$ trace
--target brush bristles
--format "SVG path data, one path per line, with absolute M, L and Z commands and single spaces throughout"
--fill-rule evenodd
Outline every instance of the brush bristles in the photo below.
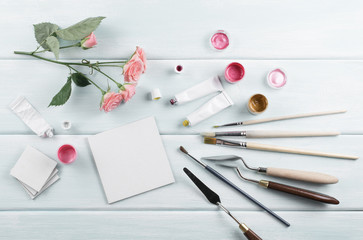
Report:
M 205 137 L 215 137 L 216 135 L 216 133 L 212 132 L 202 132 L 201 135 Z
M 215 138 L 205 137 L 204 139 L 204 143 L 207 144 L 214 144 L 215 146 L 217 139 Z
M 221 126 L 216 125 L 214 126 L 212 127 L 214 128 L 219 128 Z
M 183 153 L 188 154 L 188 153 L 184 147 L 182 146 L 180 146 L 180 149 Z

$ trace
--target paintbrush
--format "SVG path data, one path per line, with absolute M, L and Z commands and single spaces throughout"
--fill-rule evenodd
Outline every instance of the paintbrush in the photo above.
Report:
M 213 126 L 215 128 L 227 126 L 245 125 L 249 125 L 261 123 L 275 121 L 291 119 L 307 117 L 319 116 L 326 115 L 342 113 L 344 113 L 347 111 L 345 110 L 338 110 L 334 111 L 329 111 L 321 112 L 309 113 L 293 115 L 282 116 L 278 117 L 274 117 L 263 119 L 253 120 L 249 120 L 241 122 L 238 122 L 221 125 L 217 125 Z
M 340 135 L 340 132 L 334 131 L 283 131 L 277 130 L 273 131 L 265 130 L 249 130 L 247 131 L 238 131 L 216 132 L 203 132 L 199 135 L 206 137 L 232 136 L 239 136 L 249 138 L 275 138 L 296 137 L 309 137 L 330 136 L 335 136 Z
M 204 139 L 204 143 L 207 144 L 219 145 L 235 147 L 246 149 L 261 150 L 265 151 L 278 152 L 298 154 L 307 155 L 327 157 L 335 158 L 350 159 L 354 160 L 359 158 L 356 156 L 345 155 L 332 153 L 321 152 L 317 151 L 305 150 L 296 148 L 282 147 L 280 146 L 263 144 L 250 142 L 244 142 L 225 140 L 222 139 L 205 137 Z
M 190 171 L 186 168 L 183 168 L 183 170 L 187 175 L 199 189 L 204 195 L 208 200 L 211 203 L 217 205 L 222 209 L 237 223 L 247 239 L 252 240 L 263 240 L 255 233 L 243 223 L 241 223 L 231 214 L 229 210 L 222 205 L 221 202 L 219 195 L 217 194 L 207 186 L 201 181 Z
M 199 160 L 198 160 L 188 153 L 184 147 L 180 146 L 180 150 L 191 158 L 216 177 L 237 191 L 251 201 L 271 215 L 281 222 L 287 226 L 291 225 L 285 220 L 270 209 L 265 206 L 247 193 L 241 189 L 233 183 L 211 167 L 207 165 L 203 162 Z

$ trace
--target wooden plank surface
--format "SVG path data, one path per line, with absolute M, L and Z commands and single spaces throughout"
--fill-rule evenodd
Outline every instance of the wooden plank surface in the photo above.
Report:
M 341 180 L 337 184 L 323 185 L 299 182 L 265 176 L 246 169 L 241 165 L 241 169 L 246 176 L 256 179 L 268 179 L 317 191 L 336 197 L 341 203 L 337 205 L 326 205 L 286 194 L 280 194 L 271 190 L 267 190 L 256 185 L 239 179 L 233 170 L 215 167 L 243 189 L 274 210 L 317 210 L 322 211 L 363 210 L 363 192 L 358 190 L 356 186 L 363 185 L 363 179 L 359 177 L 363 169 L 362 160 L 347 160 L 264 152 L 227 148 L 202 144 L 200 136 L 161 136 L 176 180 L 174 184 L 109 205 L 106 202 L 96 168 L 85 136 L 56 136 L 52 139 L 41 139 L 35 136 L 18 136 L 2 135 L 0 139 L 0 150 L 3 154 L 0 164 L 1 176 L 0 190 L 3 194 L 0 203 L 0 210 L 21 210 L 25 209 L 36 210 L 78 210 L 82 209 L 109 210 L 128 210 L 132 209 L 147 210 L 167 209 L 172 210 L 210 210 L 214 208 L 207 202 L 182 171 L 183 167 L 187 167 L 214 189 L 233 210 L 259 210 L 258 208 L 238 193 L 229 188 L 178 150 L 180 145 L 184 146 L 191 154 L 198 158 L 205 156 L 224 154 L 234 154 L 242 156 L 251 166 L 280 167 L 323 172 L 336 176 Z M 61 179 L 56 184 L 32 202 L 17 181 L 9 175 L 10 170 L 28 144 L 43 152 L 53 159 L 57 159 L 56 152 L 58 147 L 66 143 L 75 146 L 79 154 L 76 162 L 70 165 L 59 164 L 59 175 Z M 363 136 L 341 136 L 330 138 L 312 138 L 287 139 L 260 140 L 259 142 L 285 146 L 292 146 L 310 149 L 358 155 L 363 157 L 363 150 L 355 143 L 363 141 Z
M 193 212 L 185 211 L 156 211 L 151 212 L 129 211 L 85 211 L 59 212 L 55 211 L 49 212 L 0 212 L 0 222 L 5 231 L 0 231 L 0 238 L 5 239 L 26 239 L 32 240 L 59 239 L 165 239 L 238 239 L 244 239 L 237 225 L 224 213 L 215 209 L 211 211 L 197 211 Z M 288 228 L 275 221 L 271 222 L 260 212 L 252 212 L 234 211 L 234 215 L 246 224 L 264 239 L 277 239 L 281 240 L 300 239 L 318 240 L 325 239 L 339 239 L 360 240 L 363 233 L 361 226 L 363 219 L 363 214 L 355 212 L 305 212 L 293 211 L 284 213 L 294 224 Z
M 363 61 L 309 61 L 259 60 L 240 61 L 246 68 L 246 78 L 236 84 L 229 84 L 222 80 L 224 87 L 233 100 L 235 105 L 192 128 L 183 127 L 182 122 L 187 114 L 192 112 L 210 99 L 213 95 L 179 106 L 171 106 L 168 101 L 177 93 L 215 75 L 223 75 L 225 67 L 233 60 L 183 60 L 149 61 L 149 67 L 147 72 L 141 79 L 134 98 L 111 113 L 105 114 L 99 112 L 100 92 L 94 87 L 78 88 L 74 86 L 73 94 L 67 104 L 61 107 L 47 107 L 51 99 L 65 83 L 68 72 L 67 68 L 35 60 L 5 60 L 0 62 L 2 77 L 6 82 L 0 90 L 0 112 L 2 116 L 2 123 L 0 127 L 0 134 L 30 134 L 32 133 L 6 106 L 19 95 L 24 95 L 41 112 L 44 117 L 55 129 L 58 134 L 93 134 L 113 128 L 132 121 L 152 115 L 156 117 L 159 129 L 162 134 L 195 134 L 201 131 L 210 131 L 212 125 L 237 121 L 263 118 L 275 116 L 339 109 L 348 109 L 347 113 L 337 115 L 277 122 L 243 127 L 243 129 L 296 130 L 304 130 L 325 129 L 342 131 L 346 133 L 363 133 L 362 119 L 363 114 L 358 103 L 363 101 L 362 91 L 363 87 Z M 288 84 L 281 90 L 271 89 L 267 84 L 265 78 L 267 73 L 275 67 L 287 68 Z M 246 108 L 247 101 L 254 93 L 263 93 L 269 100 L 269 106 L 265 113 L 258 116 L 251 115 Z M 160 88 L 164 98 L 158 101 L 151 101 L 150 93 L 153 88 Z M 65 132 L 60 126 L 63 120 L 71 120 L 74 127 L 70 132 Z M 185 66 L 185 72 L 179 75 L 174 73 L 173 69 L 179 62 Z M 106 69 L 107 73 L 121 80 L 120 69 Z M 94 78 L 106 90 L 107 82 L 102 76 L 95 74 Z M 82 69 L 86 74 L 89 69 Z
M 361 10 L 363 6 L 361 1 L 299 0 L 295 1 L 283 0 L 274 1 L 264 0 L 256 2 L 248 0 L 238 1 L 228 0 L 223 2 L 218 0 L 202 1 L 187 0 L 182 2 L 174 0 L 165 2 L 157 0 L 125 1 L 75 1 L 70 0 L 56 1 L 20 1 L 4 0 L 0 2 L 1 15 L 3 22 L 0 26 L 0 31 L 7 34 L 0 47 L 0 58 L 15 59 L 12 50 L 31 50 L 35 49 L 32 24 L 49 21 L 65 27 L 90 16 L 106 16 L 107 18 L 96 32 L 99 43 L 98 47 L 91 51 L 67 51 L 62 57 L 79 59 L 80 53 L 83 58 L 120 58 L 131 53 L 136 44 L 145 47 L 151 59 L 216 59 L 220 58 L 271 59 L 281 58 L 294 59 L 317 59 L 361 59 L 363 55 L 363 31 Z M 212 51 L 209 45 L 209 38 L 217 29 L 224 29 L 230 34 L 231 44 L 230 48 L 224 52 L 218 52 Z

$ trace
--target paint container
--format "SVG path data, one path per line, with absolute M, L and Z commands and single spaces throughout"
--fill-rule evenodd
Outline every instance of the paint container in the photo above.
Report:
M 275 89 L 280 89 L 287 84 L 287 77 L 285 71 L 284 71 L 280 68 L 276 68 L 268 73 L 266 77 L 267 82 L 269 86 Z
M 245 70 L 243 66 L 240 63 L 236 62 L 232 62 L 226 67 L 224 76 L 226 81 L 230 83 L 234 83 L 238 82 L 243 79 L 243 78 L 245 74 Z
M 220 51 L 226 49 L 229 45 L 230 44 L 228 35 L 225 31 L 221 30 L 219 30 L 215 33 L 214 33 L 210 39 L 210 43 L 213 48 Z
M 198 109 L 186 117 L 186 120 L 183 121 L 183 126 L 193 126 L 206 119 L 210 117 L 228 107 L 233 105 L 233 101 L 232 100 L 227 94 L 227 93 L 223 91 L 218 95 L 209 100 L 208 102 L 203 105 Z
M 77 157 L 77 153 L 75 149 L 72 145 L 66 144 L 64 145 L 62 145 L 58 150 L 58 158 L 61 162 L 65 164 L 69 164 L 75 161 Z
M 219 92 L 224 90 L 220 80 L 218 76 L 215 76 L 200 83 L 175 95 L 173 99 L 169 100 L 172 105 L 177 105 L 185 103 L 205 96 L 215 92 Z
M 177 65 L 174 69 L 175 72 L 179 74 L 183 71 L 184 68 L 183 65 Z
M 61 125 L 64 130 L 68 130 L 71 129 L 72 124 L 71 123 L 70 121 L 63 121 Z
M 263 112 L 267 109 L 268 105 L 268 101 L 266 97 L 264 95 L 260 94 L 256 94 L 252 96 L 251 96 L 247 104 L 247 107 L 250 113 L 255 114 L 259 114 Z
M 159 88 L 156 88 L 152 90 L 151 93 L 152 100 L 158 100 L 163 97 L 162 96 L 161 92 Z

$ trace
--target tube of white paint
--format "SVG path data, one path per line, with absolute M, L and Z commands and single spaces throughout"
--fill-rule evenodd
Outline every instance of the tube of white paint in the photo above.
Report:
M 214 76 L 214 77 L 208 79 L 196 85 L 177 94 L 176 94 L 174 98 L 169 101 L 173 105 L 178 105 L 197 99 L 205 96 L 215 92 L 220 92 L 224 90 L 220 80 L 218 76 Z
M 29 103 L 25 97 L 21 96 L 17 98 L 9 105 L 9 106 L 14 113 L 34 132 L 39 136 L 42 137 L 53 137 L 54 133 L 54 129 L 49 125 L 36 109 Z
M 195 111 L 187 116 L 183 123 L 184 126 L 193 126 L 219 112 L 228 107 L 233 105 L 233 101 L 232 100 L 227 94 L 224 90 L 220 94 L 214 97 Z

